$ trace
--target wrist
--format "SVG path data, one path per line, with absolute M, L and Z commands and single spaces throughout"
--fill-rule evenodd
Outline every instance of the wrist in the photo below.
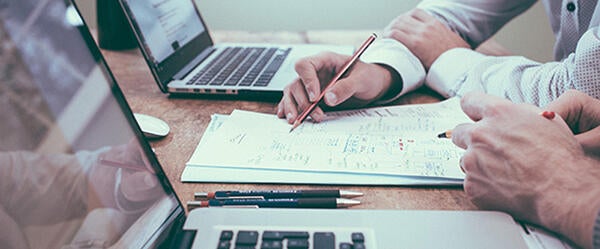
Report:
M 578 245 L 584 248 L 592 248 L 593 232 L 596 219 L 600 211 L 600 176 L 599 170 L 595 170 L 591 172 L 585 170 L 597 168 L 599 161 L 587 158 L 585 164 L 592 167 L 581 167 L 585 165 L 578 163 L 573 165 L 578 168 L 582 168 L 581 174 L 574 174 L 570 182 L 559 182 L 553 188 L 558 190 L 553 192 L 553 194 L 545 195 L 548 197 L 538 204 L 540 224 L 565 236 Z M 578 184 L 573 184 L 575 180 Z
M 382 90 L 379 96 L 374 99 L 379 100 L 386 100 L 391 99 L 399 95 L 403 87 L 403 83 L 401 78 L 399 74 L 394 69 L 387 65 L 383 64 L 374 64 L 379 67 L 383 78 L 382 83 Z

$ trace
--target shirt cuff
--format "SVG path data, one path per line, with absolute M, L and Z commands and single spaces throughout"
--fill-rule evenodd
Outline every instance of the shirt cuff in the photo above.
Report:
M 384 104 L 393 101 L 402 95 L 419 87 L 422 85 L 425 77 L 425 71 L 419 59 L 401 43 L 393 39 L 383 38 L 375 41 L 370 48 L 365 51 L 361 58 L 362 61 L 368 63 L 382 64 L 388 66 L 397 72 L 401 78 L 403 86 L 401 91 L 397 95 L 392 98 L 378 101 L 375 103 Z
M 477 90 L 482 91 L 481 87 L 477 89 L 468 89 L 463 87 L 463 85 L 467 79 L 467 72 L 481 62 L 486 56 L 470 49 L 462 48 L 456 48 L 447 51 L 440 55 L 434 62 L 430 68 L 425 81 L 427 86 L 447 98 L 455 96 L 460 96 L 468 91 Z

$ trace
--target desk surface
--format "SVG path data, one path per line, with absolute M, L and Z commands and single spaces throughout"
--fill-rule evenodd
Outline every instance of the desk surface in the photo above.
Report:
M 362 204 L 354 208 L 367 209 L 430 209 L 459 210 L 478 209 L 466 197 L 462 188 L 398 187 L 330 186 L 285 185 L 181 183 L 180 178 L 186 163 L 193 152 L 210 120 L 211 113 L 229 114 L 234 108 L 269 113 L 276 113 L 276 103 L 270 102 L 170 98 L 161 92 L 154 81 L 140 52 L 136 50 L 118 52 L 104 50 L 103 52 L 133 111 L 156 116 L 168 122 L 172 132 L 165 138 L 151 143 L 166 173 L 183 203 L 193 199 L 193 192 L 204 192 L 228 189 L 254 190 L 285 189 L 337 188 L 360 191 L 366 195 L 361 198 Z M 285 43 L 318 43 L 341 44 L 358 46 L 372 32 L 366 31 L 318 31 L 296 32 L 262 32 L 258 33 L 226 31 L 212 33 L 215 42 L 262 42 Z M 427 89 L 422 89 L 398 99 L 397 104 L 437 102 L 441 98 Z M 485 46 L 490 54 L 501 54 L 507 52 L 493 43 Z

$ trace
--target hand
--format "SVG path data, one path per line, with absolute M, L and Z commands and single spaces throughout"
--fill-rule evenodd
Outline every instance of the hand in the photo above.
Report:
M 555 101 L 549 104 L 546 109 L 553 111 L 563 117 L 572 130 L 576 134 L 575 138 L 582 146 L 587 154 L 596 157 L 600 159 L 600 100 L 596 99 L 576 90 L 571 90 L 566 92 Z
M 559 117 L 549 120 L 539 115 L 540 110 L 536 107 L 522 104 L 518 105 L 503 99 L 478 93 L 469 93 L 463 97 L 461 104 L 464 112 L 477 123 L 459 125 L 453 130 L 452 139 L 455 144 L 466 150 L 459 163 L 465 172 L 464 190 L 473 203 L 482 208 L 508 212 L 516 218 L 539 224 L 566 236 L 581 246 L 591 247 L 591 238 L 593 223 L 600 207 L 600 161 L 585 155 L 582 147 Z
M 436 59 L 443 53 L 453 48 L 463 47 L 464 48 L 471 48 L 460 36 L 453 32 L 447 27 L 435 18 L 424 11 L 419 9 L 414 9 L 406 13 L 397 17 L 385 28 L 383 37 L 392 38 L 404 44 L 415 56 L 419 58 L 426 70 L 428 70 Z
M 281 118 L 286 118 L 289 123 L 293 123 L 298 115 L 309 106 L 312 102 L 316 101 L 323 88 L 329 84 L 337 71 L 346 63 L 350 56 L 343 55 L 332 53 L 322 53 L 317 55 L 301 59 L 295 64 L 295 69 L 299 76 L 292 83 L 285 87 L 282 99 L 278 106 L 277 115 Z M 325 93 L 324 102 L 329 106 L 337 106 L 343 103 L 347 107 L 356 107 L 368 104 L 384 95 L 390 88 L 397 74 L 384 66 L 357 61 L 350 70 L 346 77 L 341 79 Z M 321 108 L 317 107 L 311 114 L 312 119 L 316 122 L 320 122 L 324 119 L 325 115 Z
M 131 139 L 127 144 L 116 146 L 102 153 L 98 157 L 97 164 L 94 165 L 88 176 L 90 187 L 92 208 L 97 207 L 109 207 L 121 209 L 128 211 L 148 207 L 149 203 L 154 201 L 164 194 L 151 166 L 145 157 L 136 139 Z

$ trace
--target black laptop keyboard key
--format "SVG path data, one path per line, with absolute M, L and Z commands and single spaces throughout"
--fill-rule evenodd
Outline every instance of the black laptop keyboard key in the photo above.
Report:
M 366 248 L 365 244 L 361 243 L 354 243 L 353 245 L 353 249 L 366 249 Z
M 222 231 L 219 239 L 220 241 L 224 241 L 225 240 L 230 241 L 233 237 L 234 234 L 233 231 L 229 230 L 224 230 L 226 231 Z
M 218 249 L 230 249 L 231 247 L 231 242 L 229 241 L 219 241 L 217 248 Z
M 287 242 L 287 248 L 290 249 L 309 249 L 309 241 L 305 239 L 288 239 Z
M 343 242 L 344 243 L 340 243 L 339 249 L 353 249 L 353 245 L 351 243 Z
M 256 245 L 258 240 L 259 233 L 256 231 L 239 231 L 237 235 L 236 242 L 235 241 L 236 246 L 241 245 Z
M 263 240 L 280 240 L 292 238 L 298 238 L 307 239 L 311 236 L 308 232 L 298 231 L 264 231 L 262 237 Z
M 351 238 L 354 243 L 364 243 L 364 235 L 365 234 L 356 232 L 351 234 Z
M 330 232 L 315 232 L 313 236 L 313 242 L 314 248 L 325 249 L 335 249 L 335 245 L 336 245 L 335 241 L 335 237 L 334 233 Z
M 260 248 L 263 249 L 283 249 L 283 242 L 279 240 L 263 240 L 263 241 Z

